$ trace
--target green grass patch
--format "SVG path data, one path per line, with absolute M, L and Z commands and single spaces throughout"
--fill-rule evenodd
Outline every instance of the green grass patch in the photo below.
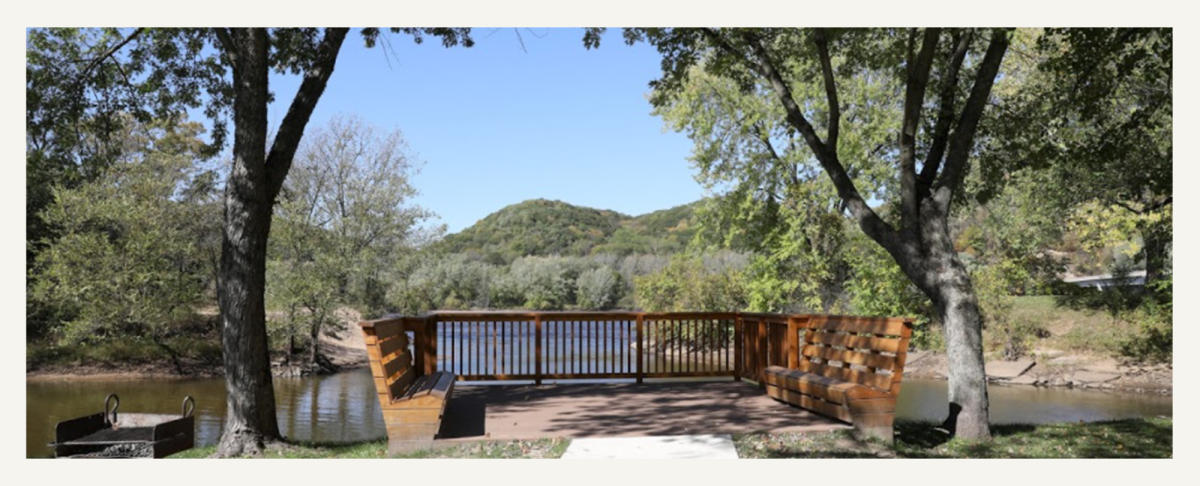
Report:
M 1071 423 L 1036 425 L 997 425 L 992 427 L 993 440 L 989 441 L 974 441 L 952 438 L 934 424 L 918 422 L 897 422 L 895 443 L 890 445 L 877 441 L 860 441 L 853 438 L 849 431 L 843 430 L 826 433 L 752 434 L 734 436 L 735 446 L 741 458 L 865 458 L 888 457 L 915 458 L 1172 458 L 1172 419 L 1162 417 L 1087 423 Z
M 449 458 L 475 459 L 486 458 L 507 459 L 530 458 L 560 458 L 569 444 L 569 439 L 554 438 L 552 439 L 468 442 L 452 445 L 445 445 L 430 449 L 420 450 L 398 455 L 388 455 L 386 439 L 349 443 L 325 443 L 291 442 L 272 444 L 263 453 L 262 458 Z M 173 458 L 208 458 L 216 452 L 216 445 L 190 449 L 171 456 Z

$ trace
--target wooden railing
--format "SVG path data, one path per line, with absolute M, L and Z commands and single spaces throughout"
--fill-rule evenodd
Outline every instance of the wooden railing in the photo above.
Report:
M 517 380 L 618 379 L 634 379 L 678 377 L 729 377 L 762 382 L 764 369 L 773 365 L 795 368 L 800 361 L 800 350 L 811 315 L 728 312 L 657 313 L 622 311 L 601 312 L 517 311 L 437 311 L 421 316 L 388 318 L 360 323 L 365 329 L 385 323 L 399 323 L 411 335 L 415 369 L 423 375 L 445 370 L 454 373 L 461 380 Z M 863 322 L 889 322 L 898 318 L 853 318 Z

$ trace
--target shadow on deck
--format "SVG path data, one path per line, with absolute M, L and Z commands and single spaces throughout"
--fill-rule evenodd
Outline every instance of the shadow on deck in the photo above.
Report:
M 725 434 L 829 431 L 850 426 L 771 399 L 752 383 L 724 381 L 720 382 L 684 382 L 654 383 L 528 385 L 457 385 L 448 403 L 438 437 L 454 440 L 492 439 L 529 439 L 559 437 L 646 436 L 697 434 Z

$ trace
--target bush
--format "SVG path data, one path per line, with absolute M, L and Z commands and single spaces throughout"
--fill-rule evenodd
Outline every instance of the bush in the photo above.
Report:
M 745 259 L 727 255 L 705 257 L 694 255 L 681 254 L 672 257 L 669 264 L 659 272 L 635 278 L 635 288 L 638 308 L 649 311 L 732 311 L 746 309 L 748 299 L 745 282 L 742 271 L 745 265 Z
M 620 275 L 610 267 L 598 267 L 582 272 L 577 281 L 577 305 L 580 309 L 591 310 L 604 310 L 613 308 L 619 300 L 624 290 Z

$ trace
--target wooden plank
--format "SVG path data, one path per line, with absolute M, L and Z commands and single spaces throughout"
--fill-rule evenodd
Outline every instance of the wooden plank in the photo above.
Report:
M 819 375 L 868 386 L 885 391 L 890 388 L 891 376 L 874 373 L 868 371 L 830 366 L 823 364 L 805 360 L 802 360 L 801 366 L 801 370 Z
M 852 399 L 867 397 L 874 398 L 881 398 L 888 397 L 887 392 L 855 383 L 803 372 L 798 370 L 788 370 L 777 367 L 771 367 L 764 373 L 765 377 L 764 381 L 768 384 L 814 396 L 835 403 L 844 403 Z
M 401 320 L 398 319 L 394 320 L 390 320 L 378 323 L 374 327 L 374 329 L 377 337 L 382 341 L 398 334 L 402 334 L 405 330 L 405 323 Z
M 455 379 L 455 375 L 448 373 L 439 373 L 429 376 L 433 377 L 433 384 L 431 387 L 429 394 L 433 396 L 443 398 L 450 393 L 453 387 Z
M 854 333 L 866 333 L 880 335 L 888 335 L 899 336 L 904 327 L 904 321 L 891 318 L 873 318 L 846 316 L 824 316 L 824 319 L 816 319 L 812 320 L 814 328 L 832 331 L 842 331 Z
M 431 439 L 435 437 L 440 427 L 440 422 L 435 423 L 429 423 L 407 424 L 400 423 L 394 424 L 387 424 L 386 428 L 389 441 L 406 440 Z
M 791 390 L 784 389 L 768 384 L 765 388 L 768 396 L 818 413 L 823 415 L 847 422 L 851 422 L 851 416 L 848 410 L 843 407 Z
M 892 370 L 895 364 L 894 356 L 889 356 L 878 354 L 870 354 L 848 349 L 836 349 L 831 347 L 811 345 L 803 348 L 801 355 L 810 358 L 816 357 L 826 361 L 837 361 L 847 364 L 856 364 L 874 368 Z
M 867 349 L 880 352 L 897 353 L 901 348 L 901 340 L 897 338 L 886 338 L 818 331 L 806 333 L 805 342 L 814 343 L 858 349 Z
M 383 375 L 385 377 L 391 377 L 396 374 L 404 371 L 412 367 L 411 362 L 411 354 L 406 350 L 399 353 L 393 354 L 394 358 L 389 360 L 381 360 Z
M 380 341 L 378 347 L 380 355 L 386 359 L 390 355 L 399 350 L 407 350 L 409 343 L 409 339 L 405 333 L 401 333 L 392 338 Z
M 433 423 L 440 423 L 444 410 L 440 407 L 425 407 L 421 408 L 413 407 L 399 407 L 397 408 L 387 409 L 382 411 L 385 424 L 390 425 Z
M 410 368 L 387 385 L 387 389 L 389 394 L 389 398 L 395 400 L 405 395 L 416 378 L 414 370 Z
M 847 402 L 847 406 L 853 415 L 868 413 L 894 413 L 896 405 L 896 398 L 892 397 L 886 398 L 876 398 L 852 399 Z

